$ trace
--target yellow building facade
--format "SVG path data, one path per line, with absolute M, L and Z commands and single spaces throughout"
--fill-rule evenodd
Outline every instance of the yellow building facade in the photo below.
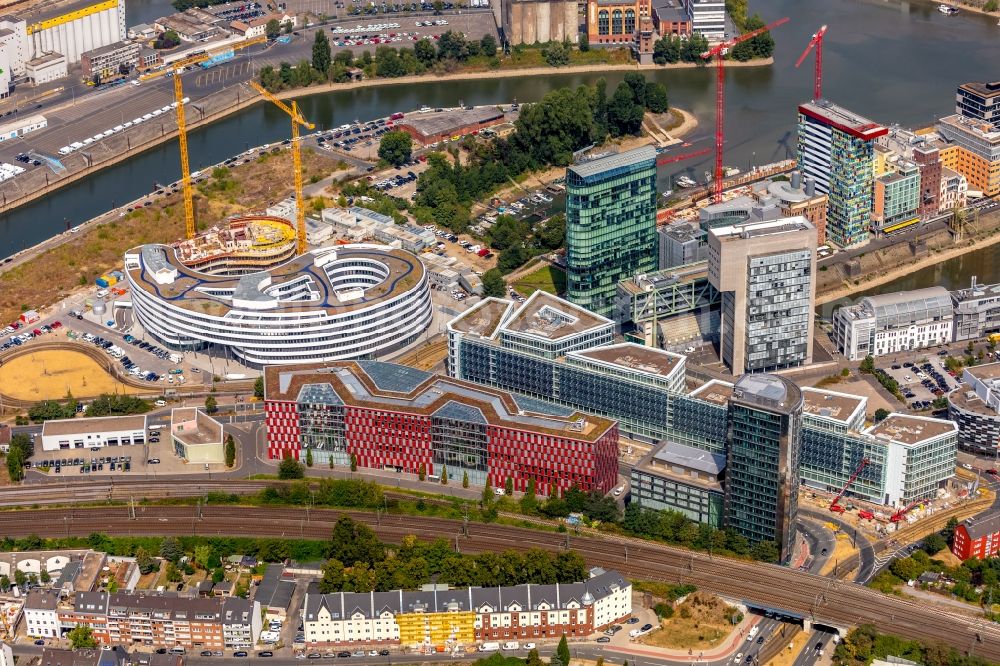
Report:
M 445 645 L 449 643 L 468 644 L 475 642 L 475 628 L 476 612 L 459 612 L 441 613 L 409 613 L 396 615 L 396 621 L 399 627 L 399 640 L 401 645 Z

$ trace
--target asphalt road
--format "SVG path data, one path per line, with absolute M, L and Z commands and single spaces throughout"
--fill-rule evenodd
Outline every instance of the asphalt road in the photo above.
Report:
M 860 564 L 855 580 L 859 582 L 865 582 L 874 575 L 875 553 L 872 544 L 864 538 L 856 538 L 856 544 L 859 548 Z M 821 522 L 831 522 L 838 525 L 847 534 L 854 534 L 855 530 L 853 526 L 842 520 L 834 512 L 824 512 L 800 506 L 799 510 L 800 514 L 814 519 Z M 832 546 L 826 546 L 832 554 L 833 550 Z

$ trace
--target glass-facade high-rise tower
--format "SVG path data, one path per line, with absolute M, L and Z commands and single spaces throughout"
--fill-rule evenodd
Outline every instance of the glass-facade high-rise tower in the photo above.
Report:
M 874 139 L 889 133 L 887 128 L 822 99 L 800 105 L 798 109 L 798 166 L 805 174 L 815 179 L 817 191 L 828 195 L 827 234 L 829 240 L 843 247 L 862 245 L 867 242 L 872 208 Z
M 729 402 L 728 431 L 729 446 L 727 454 L 724 524 L 745 537 L 753 544 L 772 540 L 777 544 L 780 562 L 788 562 L 794 545 L 799 477 L 799 450 L 802 421 L 803 401 L 800 389 L 788 379 L 777 375 L 756 374 L 743 376 L 735 385 Z
M 644 147 L 567 167 L 566 193 L 567 296 L 570 301 L 602 315 L 611 315 L 618 282 L 636 274 L 656 270 L 658 247 L 656 231 L 656 152 L 652 146 Z

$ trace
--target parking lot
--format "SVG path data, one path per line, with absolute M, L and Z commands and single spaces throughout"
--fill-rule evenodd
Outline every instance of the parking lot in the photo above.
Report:
M 910 408 L 917 411 L 930 410 L 934 400 L 945 395 L 959 385 L 959 380 L 951 375 L 944 366 L 943 359 L 948 355 L 944 349 L 937 352 L 928 349 L 925 361 L 914 362 L 910 361 L 895 363 L 881 367 L 889 376 L 896 380 Z
M 31 469 L 50 475 L 99 476 L 170 475 L 180 473 L 205 473 L 204 464 L 189 464 L 175 454 L 169 431 L 169 417 L 148 417 L 149 426 L 146 443 L 121 446 L 112 446 L 52 451 L 42 451 L 40 436 L 34 438 L 35 452 L 29 461 Z M 225 469 L 223 464 L 212 464 L 211 468 Z

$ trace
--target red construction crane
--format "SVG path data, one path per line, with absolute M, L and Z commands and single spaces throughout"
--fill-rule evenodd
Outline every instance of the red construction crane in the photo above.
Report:
M 897 523 L 903 520 L 908 512 L 918 505 L 925 502 L 927 499 L 918 499 L 898 511 L 889 518 L 892 523 Z
M 721 43 L 700 55 L 704 59 L 716 58 L 716 97 L 715 164 L 712 199 L 714 204 L 720 202 L 722 194 L 723 168 L 724 118 L 724 84 L 725 78 L 724 71 L 725 55 L 727 51 L 736 45 L 764 33 L 789 21 L 789 17 L 784 17 L 765 26 Z
M 845 513 L 845 508 L 839 505 L 839 501 L 865 468 L 871 462 L 867 459 L 862 459 L 862 460 L 855 472 L 833 500 L 829 507 L 829 510 L 838 513 Z
M 671 155 L 664 153 L 658 154 L 656 162 L 657 167 L 667 164 L 681 161 L 708 154 L 711 152 L 711 148 L 705 148 L 700 150 L 676 155 Z
M 823 40 L 827 30 L 827 25 L 823 25 L 812 37 L 806 48 L 795 64 L 796 69 L 800 66 L 813 48 L 815 47 L 815 61 L 814 90 L 813 99 L 817 100 L 822 98 L 822 58 Z

